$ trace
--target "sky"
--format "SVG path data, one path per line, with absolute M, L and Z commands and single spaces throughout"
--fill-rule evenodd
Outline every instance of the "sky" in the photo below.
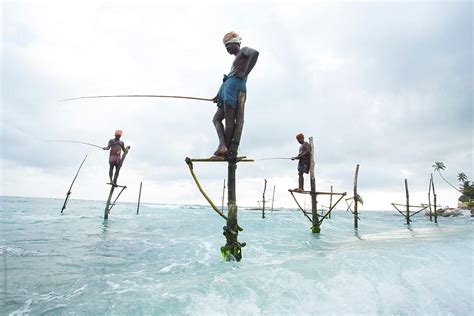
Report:
M 139 185 L 143 182 L 142 203 L 207 204 L 195 186 L 184 161 L 185 157 L 209 157 L 217 147 L 217 136 L 211 121 L 216 108 L 212 102 L 171 99 L 92 99 L 58 102 L 63 99 L 81 96 L 128 94 L 164 94 L 211 98 L 215 96 L 224 74 L 229 72 L 233 58 L 223 47 L 222 36 L 233 30 L 242 36 L 242 44 L 260 51 L 258 62 L 248 78 L 245 123 L 239 153 L 253 159 L 296 156 L 299 146 L 294 136 L 299 132 L 314 137 L 317 191 L 352 192 L 355 168 L 359 164 L 358 191 L 364 202 L 360 210 L 394 210 L 390 203 L 405 203 L 404 178 L 408 181 L 411 205 L 426 203 L 430 174 L 433 173 L 439 204 L 456 207 L 459 193 L 448 186 L 432 168 L 435 161 L 445 162 L 445 179 L 456 185 L 459 171 L 473 179 L 473 112 L 472 107 L 473 75 L 473 9 L 471 1 L 330 1 L 201 1 L 1 1 L 1 182 L 0 195 L 63 198 L 84 156 L 88 156 L 74 186 L 71 198 L 105 200 L 108 194 L 108 152 L 80 144 L 47 142 L 60 139 L 76 140 L 105 146 L 117 128 L 123 130 L 122 140 L 132 147 L 120 174 L 119 183 L 128 186 L 120 200 L 137 201 Z M 264 178 L 267 182 L 267 199 L 275 186 L 275 207 L 296 207 L 287 189 L 297 187 L 297 162 L 283 159 L 239 163 L 237 171 L 237 205 L 255 206 L 262 197 Z M 219 205 L 227 172 L 226 163 L 195 164 L 195 170 L 205 190 Z M 329 205 L 322 197 L 319 205 Z M 338 208 L 347 207 L 343 200 Z

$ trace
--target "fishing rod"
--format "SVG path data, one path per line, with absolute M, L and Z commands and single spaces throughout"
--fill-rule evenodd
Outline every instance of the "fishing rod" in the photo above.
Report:
M 61 215 L 66 207 L 69 200 L 70 194 L 72 193 L 71 190 L 76 179 L 82 166 L 85 161 L 87 157 L 87 155 L 86 155 L 79 167 L 73 180 L 67 193 L 67 195 L 62 207 L 61 211 Z
M 60 100 L 60 102 L 75 100 L 81 99 L 102 98 L 135 98 L 133 97 L 142 98 L 168 98 L 189 99 L 193 100 L 210 101 L 214 101 L 214 98 L 204 98 L 187 96 L 167 95 L 101 95 L 97 96 L 89 96 L 77 97 Z
M 93 144 L 85 142 L 70 140 L 49 140 L 45 142 L 63 142 L 76 143 L 83 144 L 95 147 L 102 149 L 103 149 L 103 147 L 98 145 Z

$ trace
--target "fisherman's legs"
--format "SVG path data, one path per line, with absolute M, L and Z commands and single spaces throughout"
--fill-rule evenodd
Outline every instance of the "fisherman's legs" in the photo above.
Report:
M 304 179 L 303 172 L 299 172 L 298 175 L 299 176 L 298 183 L 298 189 L 299 191 L 303 191 L 304 189 Z
M 110 183 L 113 183 L 113 172 L 114 164 L 110 163 L 109 166 L 109 173 Z
M 224 105 L 225 115 L 225 144 L 227 148 L 229 148 L 233 135 L 235 127 L 236 113 L 236 109 L 233 107 L 227 104 Z
M 214 155 L 219 156 L 223 156 L 225 155 L 227 151 L 227 147 L 225 145 L 225 135 L 224 126 L 222 122 L 222 121 L 225 117 L 225 112 L 224 107 L 218 107 L 218 108 L 212 120 L 216 130 L 218 136 L 219 142 L 218 148 L 214 154 Z

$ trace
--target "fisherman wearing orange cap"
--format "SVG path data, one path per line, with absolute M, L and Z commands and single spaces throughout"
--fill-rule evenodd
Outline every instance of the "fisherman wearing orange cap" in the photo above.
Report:
M 299 192 L 304 192 L 304 179 L 303 175 L 304 173 L 308 174 L 310 169 L 310 161 L 311 147 L 309 143 L 305 141 L 303 133 L 300 133 L 295 136 L 297 140 L 301 145 L 299 149 L 299 153 L 297 156 L 290 158 L 293 160 L 298 159 L 299 161 L 298 165 L 299 187 L 294 191 Z
M 113 168 L 117 169 L 120 164 L 121 160 L 121 151 L 127 152 L 130 148 L 130 146 L 125 147 L 124 142 L 119 139 L 122 135 L 122 130 L 115 130 L 115 139 L 110 139 L 107 147 L 103 147 L 103 150 L 110 150 L 109 161 L 110 168 L 109 166 L 109 173 L 110 183 L 116 185 L 113 180 Z
M 217 105 L 217 110 L 213 118 L 213 123 L 218 134 L 219 144 L 213 156 L 225 156 L 233 135 L 235 125 L 239 91 L 246 93 L 246 82 L 249 74 L 255 65 L 259 56 L 259 52 L 254 49 L 247 47 L 240 48 L 241 38 L 236 32 L 229 32 L 223 37 L 223 42 L 228 53 L 235 56 L 230 73 L 224 76 L 223 82 L 216 96 L 212 99 Z M 222 122 L 225 118 L 225 130 Z

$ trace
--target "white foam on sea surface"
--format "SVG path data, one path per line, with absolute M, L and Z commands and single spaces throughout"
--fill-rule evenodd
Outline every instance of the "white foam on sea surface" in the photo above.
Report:
M 134 314 L 185 315 L 337 315 L 345 314 L 470 315 L 473 309 L 473 242 L 472 221 L 470 217 L 438 218 L 438 226 L 420 213 L 408 228 L 399 214 L 387 212 L 362 212 L 358 230 L 354 231 L 351 213 L 335 211 L 332 218 L 324 221 L 321 235 L 311 235 L 309 221 L 299 212 L 287 210 L 271 213 L 263 220 L 259 212 L 239 212 L 239 223 L 245 230 L 239 234 L 239 241 L 247 242 L 241 262 L 222 262 L 219 248 L 226 243 L 221 228 L 226 223 L 208 207 L 165 206 L 141 208 L 139 217 L 133 204 L 117 204 L 108 221 L 103 221 L 103 203 L 96 201 L 72 201 L 65 214 L 60 215 L 61 200 L 45 199 L 3 198 L 0 231 L 2 238 L 3 270 L 1 283 L 5 289 L 0 314 L 19 315 L 53 314 L 124 315 Z

